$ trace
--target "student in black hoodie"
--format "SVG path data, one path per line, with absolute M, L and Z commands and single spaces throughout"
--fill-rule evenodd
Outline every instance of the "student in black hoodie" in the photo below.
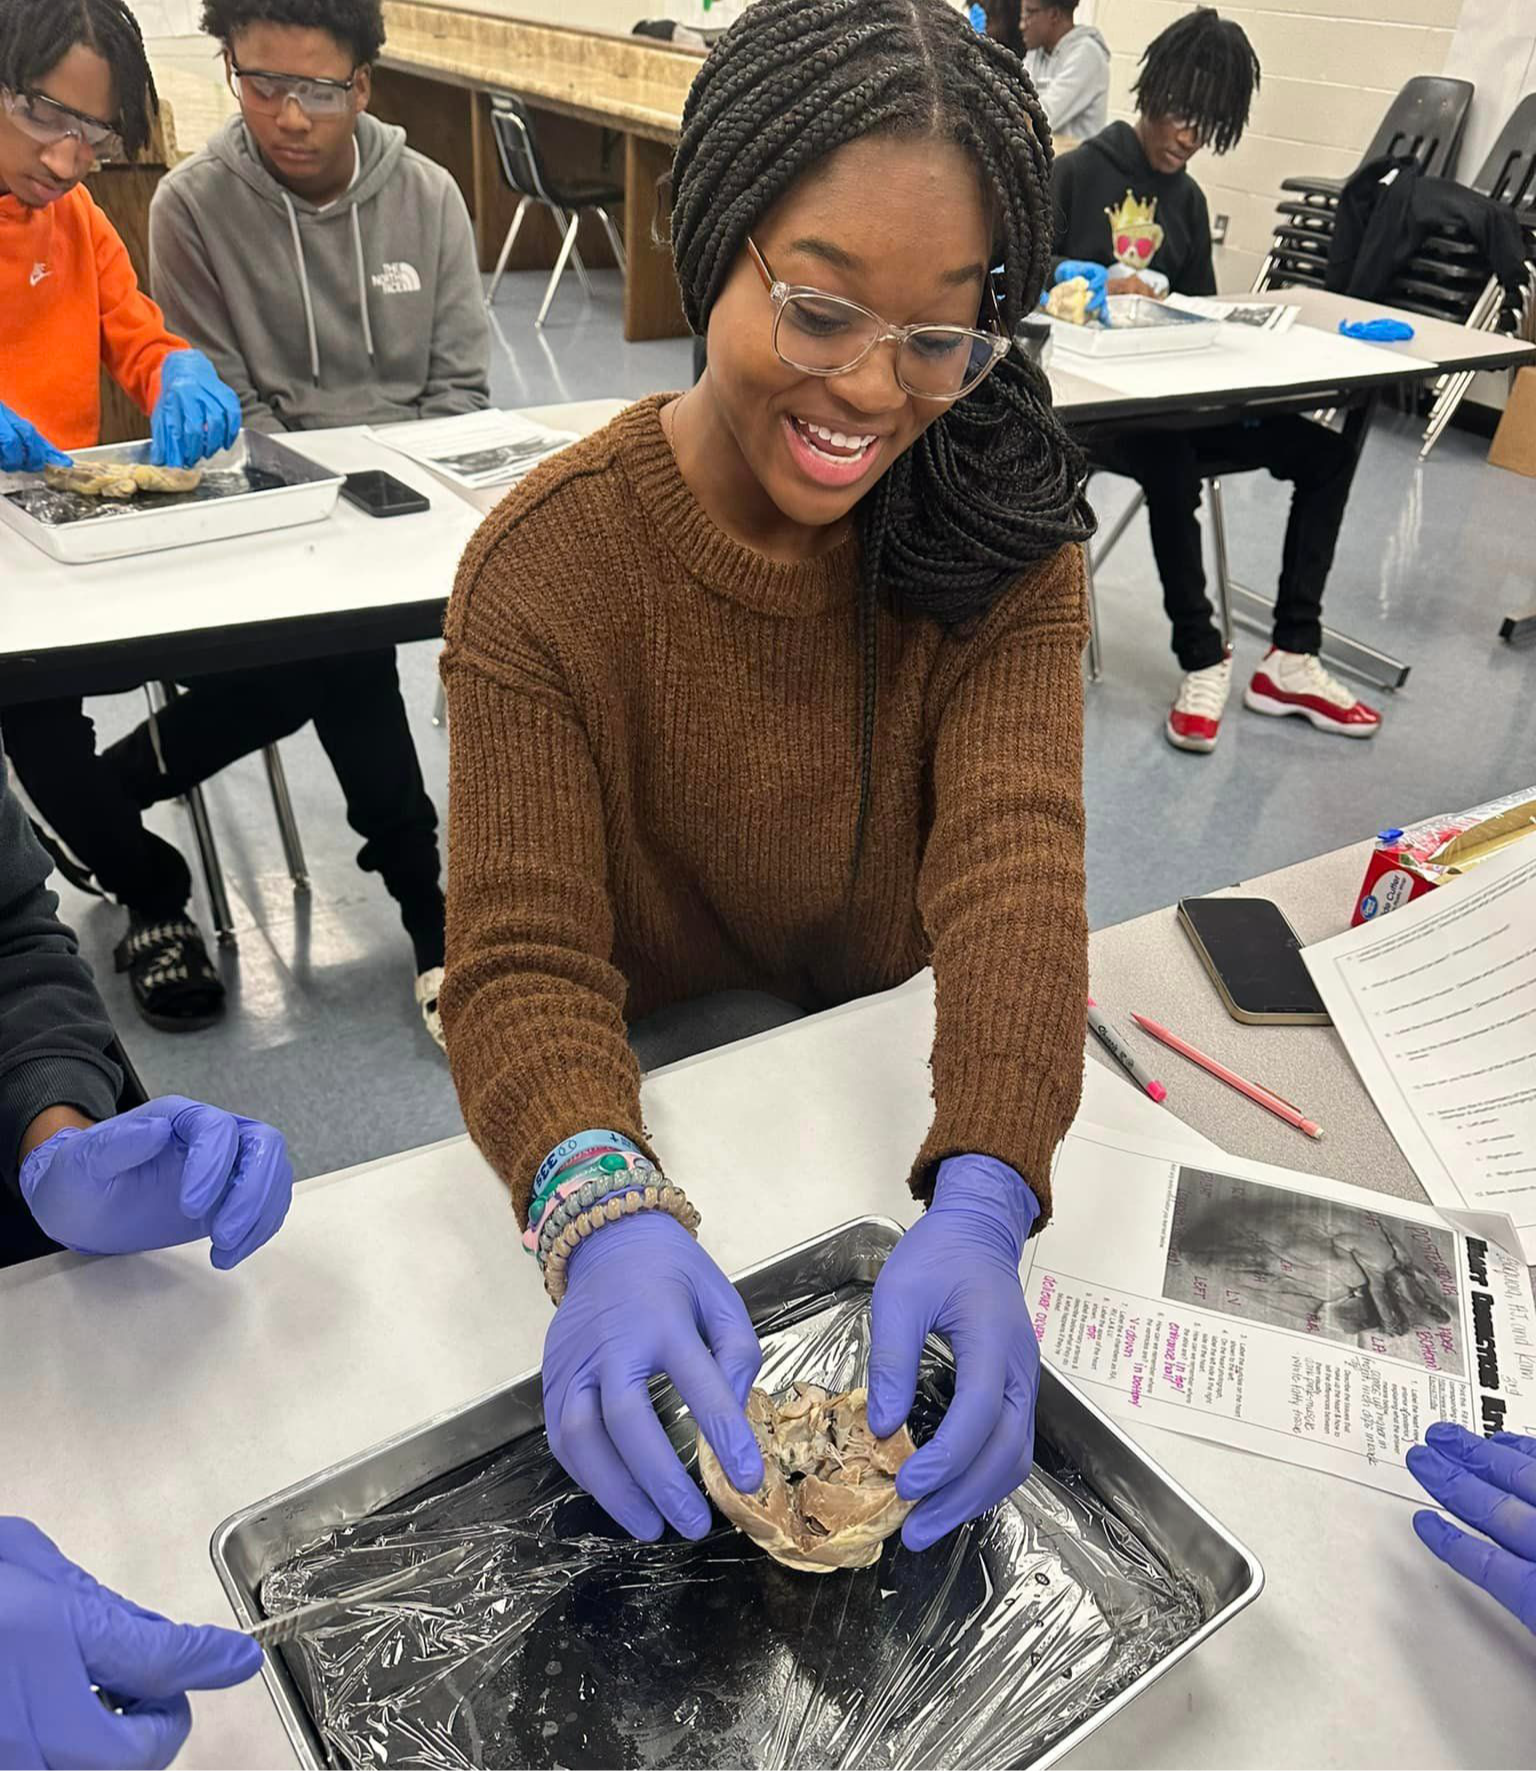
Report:
M 1199 753 L 1214 749 L 1231 682 L 1232 663 L 1206 594 L 1198 516 L 1202 480 L 1212 465 L 1262 468 L 1295 486 L 1283 552 L 1271 648 L 1248 685 L 1243 703 L 1256 713 L 1303 717 L 1320 730 L 1356 738 L 1373 737 L 1381 718 L 1326 671 L 1319 660 L 1323 592 L 1353 477 L 1355 451 L 1337 434 L 1300 416 L 1282 416 L 1194 431 L 1138 431 L 1094 442 L 1093 454 L 1102 465 L 1136 479 L 1146 493 L 1152 540 L 1177 657 L 1185 674 L 1164 729 L 1170 744 Z M 1261 71 L 1243 29 L 1202 6 L 1165 29 L 1147 48 L 1134 90 L 1139 112 L 1134 126 L 1117 121 L 1055 164 L 1056 255 L 1065 270 L 1104 265 L 1107 293 L 1213 295 L 1216 291 L 1207 203 L 1187 164 L 1204 146 L 1224 154 L 1240 140 Z M 1144 274 L 1127 271 L 1139 236 Z

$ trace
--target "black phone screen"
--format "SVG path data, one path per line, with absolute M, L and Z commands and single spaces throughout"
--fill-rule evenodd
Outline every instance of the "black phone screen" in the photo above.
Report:
M 383 470 L 369 470 L 346 475 L 343 486 L 343 495 L 348 502 L 376 517 L 386 517 L 424 512 L 430 509 L 430 499 Z
M 1180 913 L 1202 947 L 1237 1008 L 1253 1015 L 1305 1015 L 1326 1017 L 1326 1010 L 1301 956 L 1301 943 L 1281 911 L 1272 901 L 1256 898 L 1209 897 L 1180 900 Z

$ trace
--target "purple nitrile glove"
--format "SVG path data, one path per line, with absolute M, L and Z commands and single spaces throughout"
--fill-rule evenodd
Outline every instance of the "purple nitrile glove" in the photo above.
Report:
M 168 1768 L 186 1740 L 192 1722 L 187 1690 L 224 1688 L 245 1681 L 261 1667 L 262 1649 L 248 1634 L 218 1627 L 177 1625 L 97 1584 L 28 1520 L 0 1517 L 0 1767 Z M 92 1687 L 107 1691 L 122 1713 L 106 1708 Z
M 161 367 L 160 390 L 152 416 L 152 461 L 158 465 L 187 469 L 233 445 L 241 429 L 242 416 L 239 398 L 219 377 L 210 360 L 201 352 L 189 349 L 169 353 Z
M 684 1470 L 649 1399 L 648 1380 L 659 1373 L 669 1377 L 733 1483 L 744 1492 L 754 1492 L 765 1478 L 761 1455 L 743 1407 L 761 1362 L 761 1348 L 740 1295 L 702 1247 L 668 1214 L 644 1211 L 599 1228 L 573 1252 L 567 1270 L 567 1289 L 546 1335 L 543 1368 L 545 1419 L 552 1452 L 567 1472 L 637 1539 L 655 1540 L 668 1522 L 685 1537 L 702 1538 L 712 1525 L 709 1505 Z
M 83 1254 L 121 1254 L 175 1246 L 207 1237 L 212 1240 L 211 1263 L 222 1271 L 236 1266 L 277 1234 L 291 1203 L 293 1175 L 282 1134 L 268 1125 L 178 1096 L 163 1097 L 87 1129 L 62 1129 L 26 1156 L 19 1171 L 22 1196 L 41 1228 L 58 1243 Z
M 71 465 L 71 458 L 57 449 L 28 421 L 0 401 L 0 472 L 38 472 L 50 465 Z
M 1469 1537 L 1432 1510 L 1414 1514 L 1415 1533 L 1437 1557 L 1499 1601 L 1529 1629 L 1536 1631 L 1536 1439 L 1501 1431 L 1488 1441 L 1448 1421 L 1429 1426 L 1425 1446 L 1411 1446 L 1406 1456 L 1407 1469 L 1437 1502 L 1493 1541 Z
M 872 1431 L 884 1438 L 902 1426 L 913 1406 L 924 1340 L 933 1331 L 949 1342 L 957 1366 L 954 1396 L 936 1435 L 907 1461 L 896 1479 L 901 1497 L 919 1502 L 903 1525 L 902 1540 L 909 1550 L 922 1551 L 952 1530 L 996 1505 L 1024 1481 L 1032 1464 L 1035 1404 L 1039 1381 L 1040 1353 L 1018 1273 L 1023 1247 L 1041 1206 L 1015 1170 L 990 1156 L 962 1155 L 940 1163 L 931 1206 L 894 1248 L 873 1289 L 868 1415 Z

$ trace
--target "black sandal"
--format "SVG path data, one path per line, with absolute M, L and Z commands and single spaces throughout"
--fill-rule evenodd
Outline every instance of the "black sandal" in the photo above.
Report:
M 193 1031 L 209 1027 L 223 1015 L 225 985 L 210 961 L 202 936 L 194 923 L 184 917 L 161 920 L 145 919 L 130 915 L 130 928 L 114 952 L 116 971 L 128 973 L 136 1009 L 150 1026 L 166 1032 Z

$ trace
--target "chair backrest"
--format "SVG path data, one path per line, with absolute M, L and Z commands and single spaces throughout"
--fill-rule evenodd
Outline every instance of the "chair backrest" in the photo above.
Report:
M 1511 114 L 1472 184 L 1472 188 L 1494 201 L 1518 209 L 1536 209 L 1536 91 L 1521 99 Z
M 1391 103 L 1362 158 L 1361 165 L 1386 157 L 1413 157 L 1426 175 L 1451 176 L 1474 91 L 1472 82 L 1436 76 L 1418 76 L 1407 81 Z
M 514 192 L 547 202 L 548 198 L 535 129 L 529 108 L 517 97 L 499 93 L 492 98 L 491 121 L 504 179 Z

